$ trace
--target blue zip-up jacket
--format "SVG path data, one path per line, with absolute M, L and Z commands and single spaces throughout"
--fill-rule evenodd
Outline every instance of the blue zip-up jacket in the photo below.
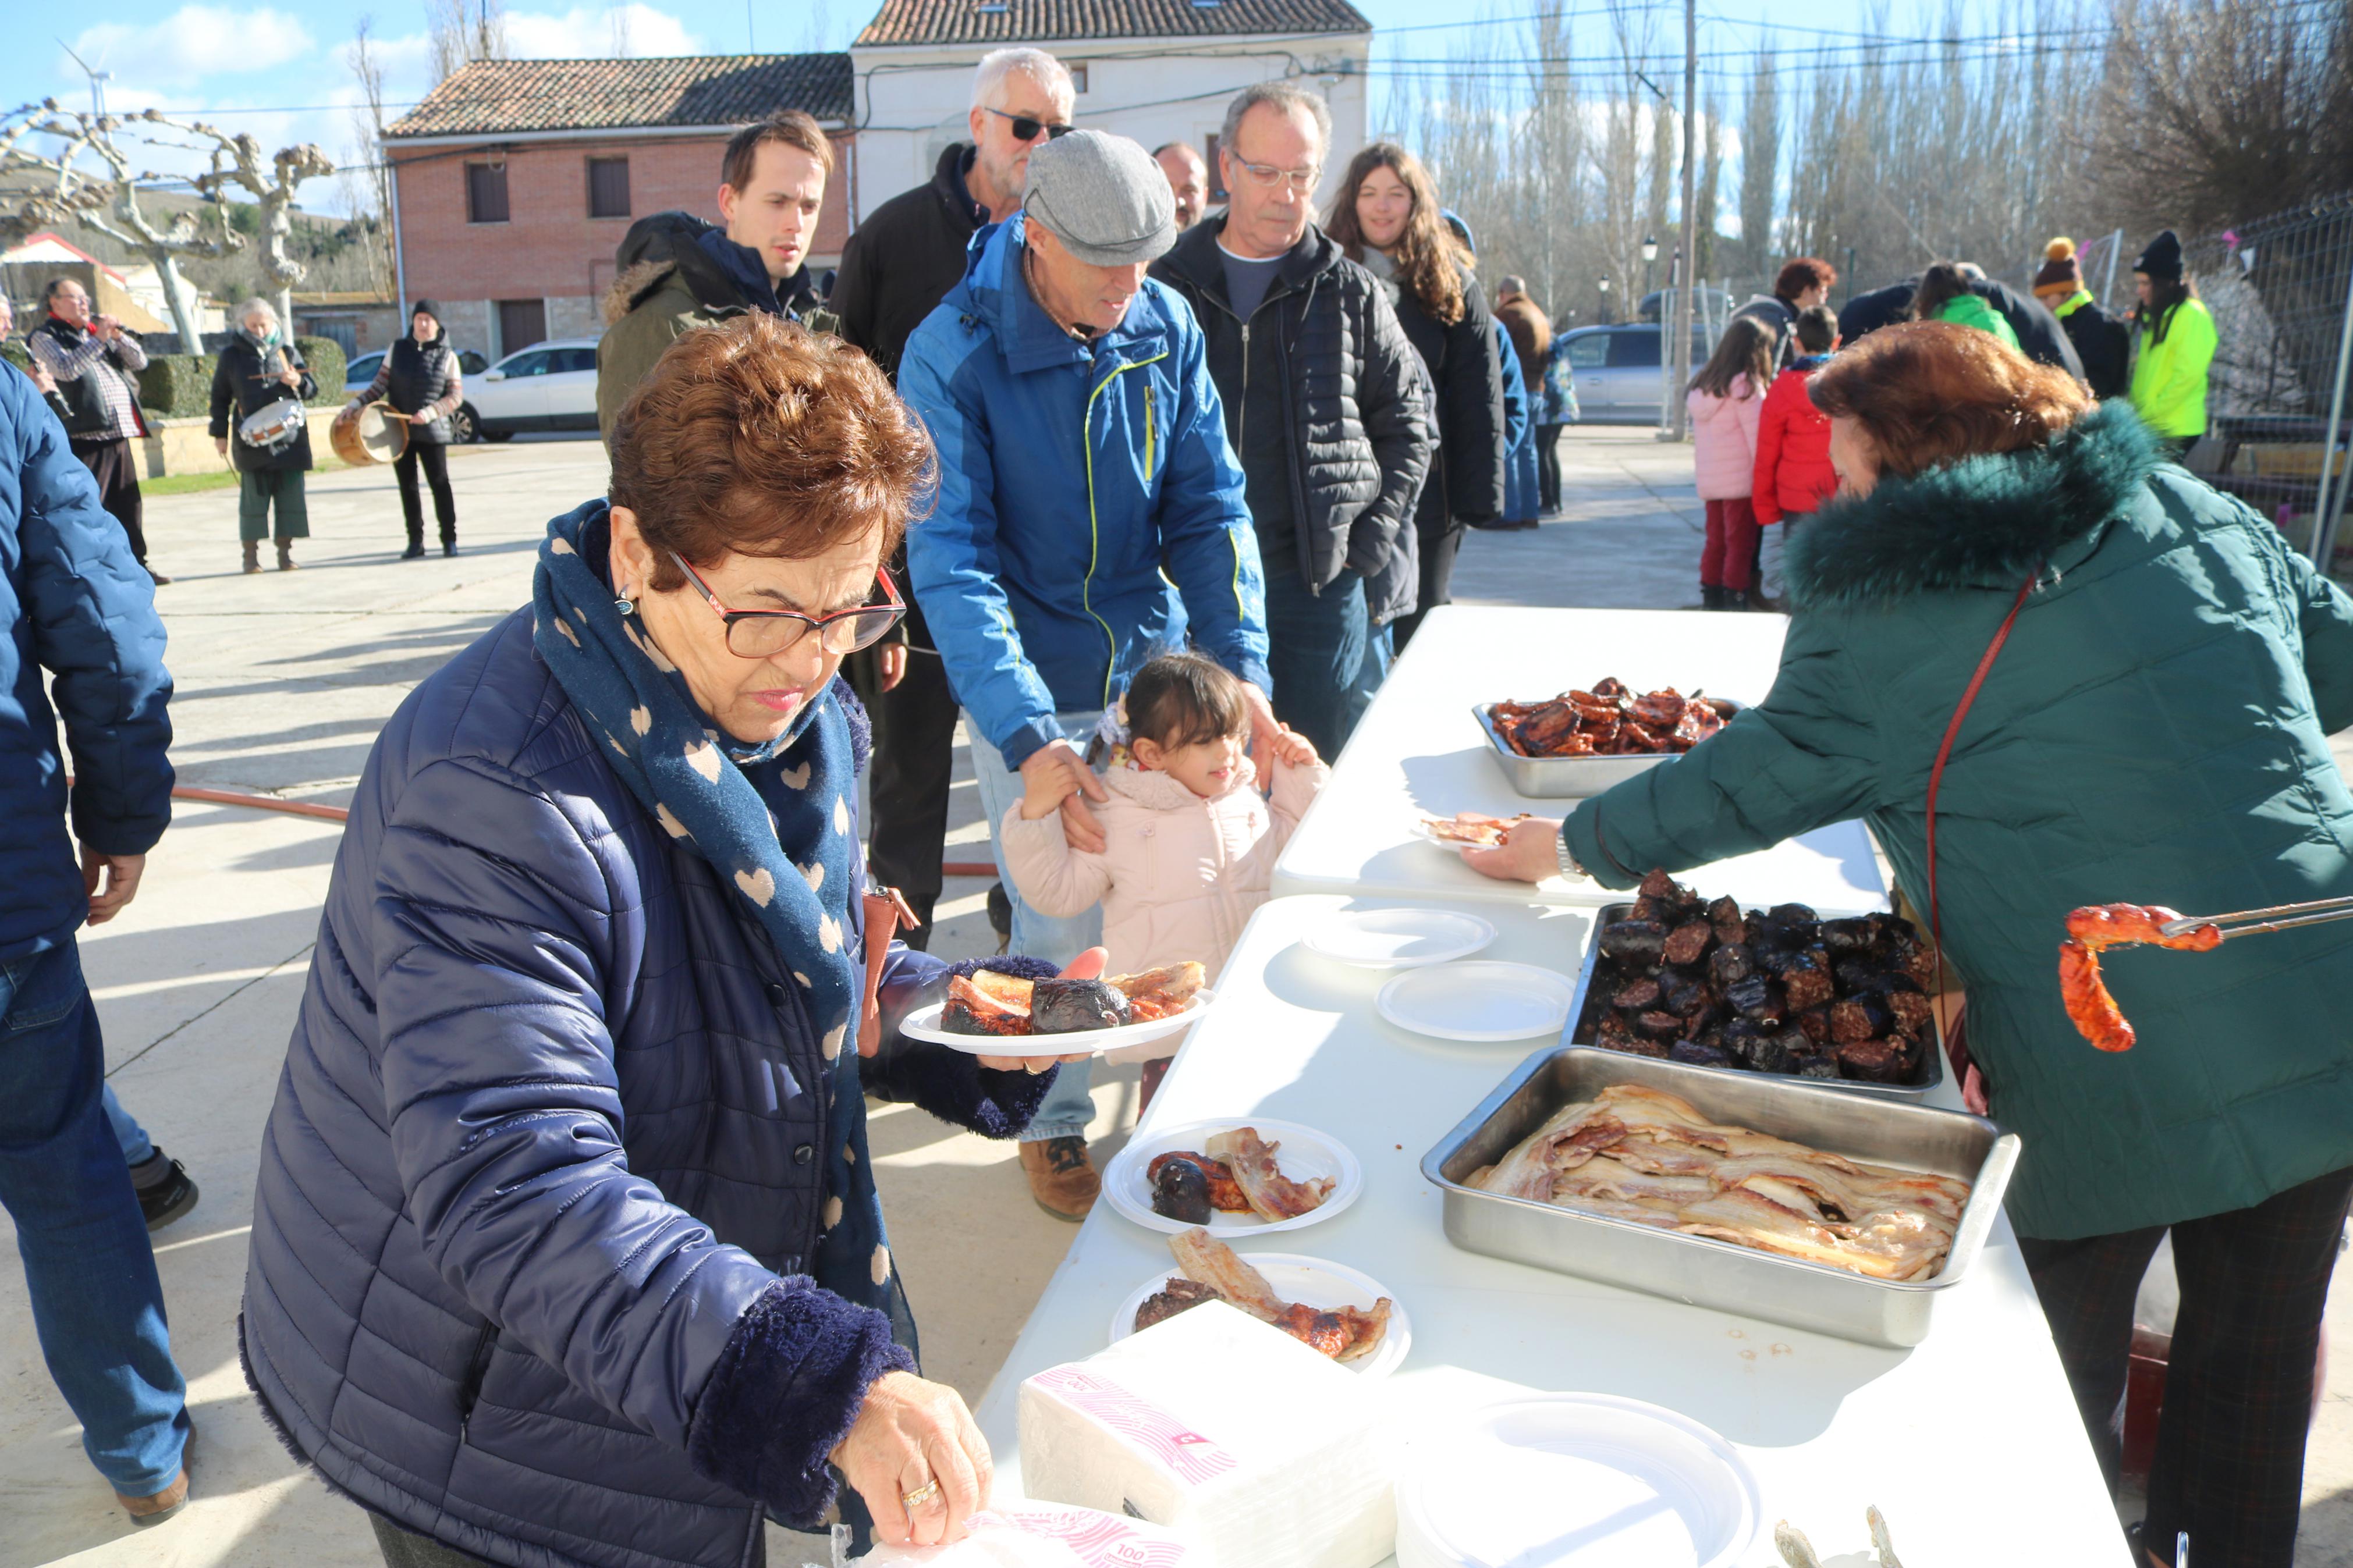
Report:
M 72 453 L 66 430 L 27 377 L 10 367 L 0 374 L 0 612 L 10 630 L 0 645 L 0 963 L 20 958 L 66 942 L 87 916 L 87 896 L 72 841 L 113 856 L 144 854 L 160 839 L 170 819 L 169 677 L 162 662 L 165 640 L 148 573 L 134 561 L 121 527 L 104 511 L 90 471 Z M 60 718 L 72 755 L 71 837 L 67 831 L 69 789 L 57 731 Z
M 1021 275 L 1023 220 L 1019 216 L 975 234 L 964 279 L 907 341 L 898 391 L 927 425 L 938 449 L 941 480 L 937 510 L 908 532 L 909 575 L 959 700 L 1010 767 L 1062 735 L 1056 712 L 1108 707 L 1141 664 L 1187 638 L 1235 674 L 1271 692 L 1262 577 L 1241 471 L 1229 443 L 1200 331 L 1188 308 L 1158 281 L 1146 280 L 1119 325 L 1083 345 L 1060 330 L 1033 300 Z

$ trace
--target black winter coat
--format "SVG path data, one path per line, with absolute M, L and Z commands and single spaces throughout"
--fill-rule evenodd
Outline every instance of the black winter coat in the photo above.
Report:
M 2021 351 L 2038 363 L 2060 366 L 2081 382 L 2088 383 L 2084 366 L 2069 335 L 2051 311 L 2035 299 L 1996 280 L 1979 280 L 1971 289 L 2001 313 L 2017 336 Z M 1839 313 L 1841 342 L 1852 343 L 1871 331 L 1908 320 L 1912 300 L 1922 279 L 1917 275 L 1902 282 L 1852 298 Z
M 828 307 L 839 317 L 839 336 L 862 351 L 894 382 L 907 339 L 965 275 L 969 241 L 986 217 L 976 213 L 964 184 L 962 171 L 974 148 L 961 142 L 944 150 L 930 182 L 890 198 L 861 222 L 846 241 Z
M 2086 380 L 2094 396 L 2103 399 L 2125 397 L 2129 390 L 2132 334 L 2123 320 L 2108 312 L 2087 297 L 2082 304 L 2059 319 L 2084 365 Z
M 239 472 L 307 471 L 313 466 L 307 423 L 290 442 L 271 452 L 250 445 L 237 437 L 235 427 L 247 416 L 280 400 L 293 396 L 306 405 L 317 394 L 317 384 L 290 340 L 273 346 L 268 356 L 240 332 L 233 332 L 217 358 L 211 395 L 209 434 L 216 439 L 228 438 L 233 464 Z M 281 363 L 301 372 L 299 386 L 290 388 L 278 379 Z
M 1434 420 L 1436 449 L 1416 510 L 1417 531 L 1424 540 L 1446 532 L 1450 528 L 1487 523 L 1502 518 L 1504 505 L 1505 449 L 1504 395 L 1500 360 L 1492 350 L 1493 317 L 1475 278 L 1467 268 L 1460 269 L 1465 301 L 1462 317 L 1451 326 L 1439 321 L 1411 291 L 1397 282 L 1385 282 L 1402 330 L 1423 361 L 1437 404 Z
M 1417 505 L 1433 447 L 1422 367 L 1381 285 L 1314 226 L 1282 261 L 1264 300 L 1246 324 L 1230 306 L 1219 249 L 1223 216 L 1199 223 L 1150 268 L 1153 275 L 1186 300 L 1205 331 L 1208 367 L 1223 403 L 1228 433 L 1248 479 L 1248 495 L 1269 573 L 1296 573 L 1316 592 L 1349 569 L 1369 579 L 1380 574 L 1392 557 L 1396 536 Z

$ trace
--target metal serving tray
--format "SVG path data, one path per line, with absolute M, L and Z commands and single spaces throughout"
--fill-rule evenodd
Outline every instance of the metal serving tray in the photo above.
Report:
M 1600 794 L 1616 784 L 1642 773 L 1678 753 L 1670 752 L 1593 757 L 1526 757 L 1513 750 L 1495 728 L 1491 718 L 1492 704 L 1477 704 L 1472 710 L 1515 793 L 1532 798 L 1583 798 Z
M 1754 1072 L 1745 1068 L 1719 1068 L 1677 1063 L 1694 1071 L 1744 1079 L 1762 1078 L 1814 1089 L 1834 1089 L 1886 1100 L 1917 1103 L 1943 1081 L 1945 1058 L 1939 1022 L 1932 1013 L 1929 1037 L 1913 1083 L 1885 1084 L 1841 1079 L 1806 1079 Z M 1561 1036 L 1562 1044 L 1604 1050 L 1586 1026 L 1587 1005 L 1601 958 L 1599 938 L 1603 926 L 1630 918 L 1631 903 L 1607 904 L 1598 912 L 1573 995 L 1568 1020 Z
M 1973 1115 L 1860 1097 L 1809 1093 L 1778 1078 L 1736 1075 L 1586 1047 L 1556 1047 L 1533 1054 L 1424 1158 L 1421 1173 L 1442 1192 L 1445 1234 L 1461 1248 L 1736 1314 L 1758 1318 L 1864 1343 L 1903 1348 L 1922 1342 L 1937 1297 L 1966 1276 L 1990 1233 L 2021 1149 L 2020 1139 Z M 1969 1180 L 1974 1184 L 1946 1262 L 1934 1279 L 1915 1283 L 1889 1282 L 1719 1241 L 1489 1193 L 1463 1184 L 1473 1172 L 1498 1162 L 1555 1111 L 1616 1083 L 1632 1083 L 1682 1096 L 1706 1117 L 1845 1156 Z

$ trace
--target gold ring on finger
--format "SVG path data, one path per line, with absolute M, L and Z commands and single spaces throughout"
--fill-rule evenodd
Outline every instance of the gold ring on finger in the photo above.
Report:
M 911 1516 L 930 1508 L 941 1500 L 943 1490 L 935 1479 L 913 1491 L 902 1494 L 902 1504 Z

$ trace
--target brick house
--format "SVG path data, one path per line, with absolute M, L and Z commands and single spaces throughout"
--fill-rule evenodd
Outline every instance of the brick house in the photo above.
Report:
M 599 300 L 614 278 L 614 254 L 633 218 L 677 207 L 714 221 L 724 142 L 737 128 L 779 110 L 801 109 L 828 128 L 838 154 L 808 264 L 820 270 L 836 261 L 849 229 L 854 182 L 850 58 L 839 54 L 475 62 L 461 68 L 387 131 L 383 146 L 392 172 L 396 277 L 401 298 L 436 300 L 454 346 L 497 358 L 543 339 L 599 335 Z

